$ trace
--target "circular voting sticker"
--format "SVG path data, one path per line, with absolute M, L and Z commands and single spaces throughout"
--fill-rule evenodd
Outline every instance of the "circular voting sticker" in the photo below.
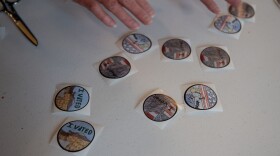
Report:
M 231 5 L 229 8 L 229 13 L 237 17 L 242 18 L 251 18 L 255 15 L 255 11 L 253 7 L 250 4 L 243 2 L 241 3 L 239 4 L 241 5 L 235 6 Z
M 62 126 L 57 134 L 57 141 L 60 147 L 65 150 L 69 152 L 77 152 L 82 150 L 89 146 L 89 145 L 93 140 L 95 136 L 95 132 L 94 127 L 90 124 L 86 122 L 77 120 L 76 121 L 72 121 L 67 123 Z
M 99 67 L 99 70 L 100 72 L 104 77 L 112 79 L 116 79 L 121 78 L 125 76 L 130 72 L 131 66 L 128 60 L 123 57 L 119 56 L 112 56 L 114 57 L 110 57 L 102 61 Z
M 170 119 L 176 114 L 177 110 L 177 105 L 175 101 L 170 97 L 166 95 L 160 94 L 154 94 L 150 96 L 144 101 L 143 108 L 144 113 L 150 120 L 158 122 L 166 121 Z
M 63 111 L 71 112 L 80 110 L 84 108 L 89 102 L 90 96 L 87 90 L 84 88 L 80 86 L 67 86 L 59 91 L 56 96 L 55 99 L 55 106 L 59 109 Z
M 240 32 L 242 25 L 241 27 L 241 22 L 235 17 L 231 15 L 222 15 L 215 19 L 214 24 L 215 28 L 220 31 L 228 34 L 234 34 Z
M 172 39 L 165 42 L 162 47 L 162 51 L 163 55 L 167 57 L 168 58 L 175 60 L 179 60 L 187 58 L 191 53 L 191 48 L 189 44 L 185 41 L 181 39 Z
M 222 68 L 227 66 L 230 62 L 230 57 L 226 51 L 218 47 L 207 47 L 201 52 L 200 57 L 201 62 L 205 65 L 211 68 Z
M 124 38 L 122 42 L 122 45 L 125 51 L 132 54 L 137 54 L 142 53 L 147 51 L 151 48 L 152 44 L 151 40 L 146 36 L 142 34 L 133 33 Z
M 199 84 L 197 84 L 190 87 L 185 91 L 184 98 L 186 104 L 192 108 L 199 110 L 207 110 L 213 108 L 217 103 L 217 96 L 215 92 L 209 87 L 205 85 Z

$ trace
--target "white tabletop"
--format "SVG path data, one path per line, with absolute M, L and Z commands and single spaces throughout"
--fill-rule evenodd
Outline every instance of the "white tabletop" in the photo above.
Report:
M 33 46 L 17 29 L 5 14 L 0 13 L 0 25 L 6 27 L 6 36 L 0 42 L 0 119 L 1 123 L 0 136 L 0 146 L 1 156 L 64 156 L 68 155 L 49 145 L 52 136 L 66 116 L 52 115 L 51 109 L 54 93 L 57 85 L 65 83 L 86 85 L 93 88 L 93 101 L 91 108 L 93 121 L 105 127 L 89 155 L 100 156 L 148 156 L 157 155 L 168 156 L 172 155 L 181 156 L 189 155 L 194 156 L 208 155 L 213 156 L 264 156 L 275 156 L 280 154 L 280 112 L 280 95 L 280 60 L 279 45 L 280 10 L 272 0 L 248 0 L 251 4 L 256 4 L 256 23 L 246 23 L 239 40 L 217 35 L 207 30 L 214 17 L 198 0 L 155 0 L 151 2 L 157 13 L 152 25 L 141 27 L 140 31 L 156 39 L 172 36 L 181 36 L 190 39 L 193 49 L 199 46 L 207 44 L 215 44 L 228 46 L 236 70 L 219 72 L 205 72 L 201 69 L 196 54 L 192 63 L 165 63 L 160 60 L 159 49 L 155 50 L 152 54 L 133 62 L 139 72 L 124 81 L 112 86 L 107 85 L 94 67 L 95 63 L 120 51 L 115 43 L 128 29 L 118 22 L 118 27 L 113 29 L 106 27 L 85 9 L 70 1 L 56 0 L 43 1 L 37 0 L 24 0 L 16 6 L 18 12 L 40 42 L 38 47 Z M 191 116 L 185 115 L 167 128 L 162 130 L 151 124 L 135 111 L 135 107 L 145 95 L 158 88 L 162 89 L 179 102 L 183 102 L 181 90 L 182 85 L 194 82 L 209 82 L 215 84 L 225 112 L 213 114 Z M 225 10 L 226 4 L 222 1 L 218 2 Z

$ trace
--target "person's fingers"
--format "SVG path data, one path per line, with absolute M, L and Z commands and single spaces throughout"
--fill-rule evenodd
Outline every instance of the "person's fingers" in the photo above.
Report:
M 241 2 L 241 0 L 225 0 L 230 4 L 236 6 L 238 6 Z
M 155 15 L 155 13 L 153 9 L 147 0 L 136 0 L 136 1 L 148 14 L 152 17 L 156 16 Z
M 73 0 L 76 2 L 87 8 L 101 21 L 106 25 L 110 27 L 116 27 L 116 23 L 115 22 L 102 8 L 97 1 L 93 0 Z
M 140 26 L 140 24 L 129 15 L 123 8 L 119 3 L 117 0 L 99 0 L 100 4 L 101 3 L 110 11 L 121 21 L 129 28 L 134 30 L 139 28 Z
M 124 7 L 128 10 L 138 19 L 144 24 L 146 24 L 146 25 L 151 23 L 152 22 L 152 18 L 138 3 L 134 0 L 119 0 L 119 1 L 123 7 Z
M 220 10 L 218 6 L 214 0 L 201 0 L 202 3 L 212 12 L 216 14 L 220 13 Z

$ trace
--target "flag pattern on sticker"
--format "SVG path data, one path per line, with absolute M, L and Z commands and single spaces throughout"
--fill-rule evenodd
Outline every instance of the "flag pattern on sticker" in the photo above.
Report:
M 143 109 L 144 113 L 149 119 L 153 121 L 160 122 L 166 121 L 170 119 L 176 114 L 177 110 L 177 105 L 175 101 L 170 97 L 166 95 L 162 94 L 154 94 L 145 99 L 145 100 L 143 104 Z
M 62 89 L 56 94 L 55 99 L 55 105 L 58 109 L 63 111 L 70 112 L 77 111 L 83 109 L 89 103 L 90 97 L 90 96 L 87 90 L 84 88 L 80 86 L 75 86 L 68 86 Z
M 201 62 L 208 67 L 213 68 L 223 68 L 229 65 L 230 61 L 230 57 L 226 51 L 218 47 L 207 47 L 201 52 L 200 57 Z
M 121 78 L 125 76 L 129 73 L 131 69 L 131 65 L 127 59 L 123 57 L 119 56 L 115 56 L 108 58 L 102 61 L 99 67 L 100 74 L 107 78 L 114 79 L 116 79 Z
M 199 110 L 207 110 L 213 108 L 217 103 L 218 98 L 217 97 L 216 93 L 209 87 L 205 85 L 201 84 L 197 84 L 190 87 L 185 91 L 184 98 L 186 104 L 192 108 Z
M 235 17 L 231 15 L 223 15 L 218 17 L 217 17 L 214 22 L 214 25 L 216 29 L 224 33 L 230 34 L 234 34 L 240 32 L 242 26 L 240 21 Z
M 253 7 L 250 4 L 243 2 L 241 3 L 237 6 L 230 5 L 229 8 L 229 13 L 237 17 L 246 19 L 251 18 L 255 15 L 255 11 Z
M 181 39 L 170 39 L 163 44 L 162 48 L 162 52 L 164 56 L 170 59 L 175 60 L 181 60 L 187 58 L 191 53 L 191 48 L 189 44 L 185 41 Z
M 134 33 L 133 33 L 124 38 L 122 42 L 123 49 L 129 53 L 133 54 L 137 54 L 142 53 L 147 51 L 151 48 L 152 44 L 151 40 L 146 36 L 142 34 Z
M 74 121 L 72 121 L 65 124 L 61 127 L 57 134 L 57 141 L 60 147 L 64 150 L 70 152 L 77 152 L 82 150 L 89 146 L 90 144 L 93 140 L 95 136 L 95 130 L 93 126 L 89 123 L 84 121 L 76 120 Z

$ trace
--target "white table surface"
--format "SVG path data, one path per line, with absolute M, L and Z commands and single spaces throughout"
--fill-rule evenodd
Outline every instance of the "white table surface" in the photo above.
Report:
M 93 148 L 88 155 L 97 156 L 150 156 L 154 155 L 171 156 L 200 156 L 204 155 L 215 156 L 278 156 L 280 152 L 280 69 L 280 45 L 279 41 L 280 15 L 280 10 L 272 0 L 248 0 L 247 2 L 257 5 L 256 23 L 246 23 L 239 40 L 228 38 L 211 33 L 207 29 L 214 16 L 197 0 L 155 0 L 151 2 L 157 13 L 152 25 L 141 27 L 140 31 L 156 39 L 172 36 L 182 36 L 190 39 L 194 50 L 198 46 L 206 44 L 215 44 L 228 46 L 236 69 L 232 71 L 210 73 L 202 71 L 196 55 L 193 63 L 162 63 L 159 58 L 159 49 L 150 55 L 134 62 L 139 72 L 131 77 L 113 86 L 108 86 L 93 66 L 97 62 L 120 51 L 115 43 L 128 29 L 118 22 L 118 27 L 113 29 L 106 27 L 85 9 L 70 1 L 58 0 L 24 0 L 15 7 L 22 18 L 39 40 L 39 46 L 35 47 L 25 39 L 5 14 L 0 13 L 0 24 L 6 28 L 6 36 L 0 43 L 0 150 L 1 156 L 68 156 L 68 153 L 62 153 L 57 149 L 49 145 L 51 137 L 66 117 L 51 114 L 51 107 L 56 85 L 64 83 L 82 84 L 93 88 L 93 99 L 91 120 L 106 127 Z M 158 87 L 163 89 L 179 102 L 183 102 L 181 85 L 194 82 L 210 82 L 215 84 L 225 112 L 216 114 L 193 116 L 185 115 L 166 129 L 162 130 L 146 121 L 148 120 L 135 112 L 134 108 L 143 97 Z M 220 0 L 219 4 L 225 9 L 227 4 Z

